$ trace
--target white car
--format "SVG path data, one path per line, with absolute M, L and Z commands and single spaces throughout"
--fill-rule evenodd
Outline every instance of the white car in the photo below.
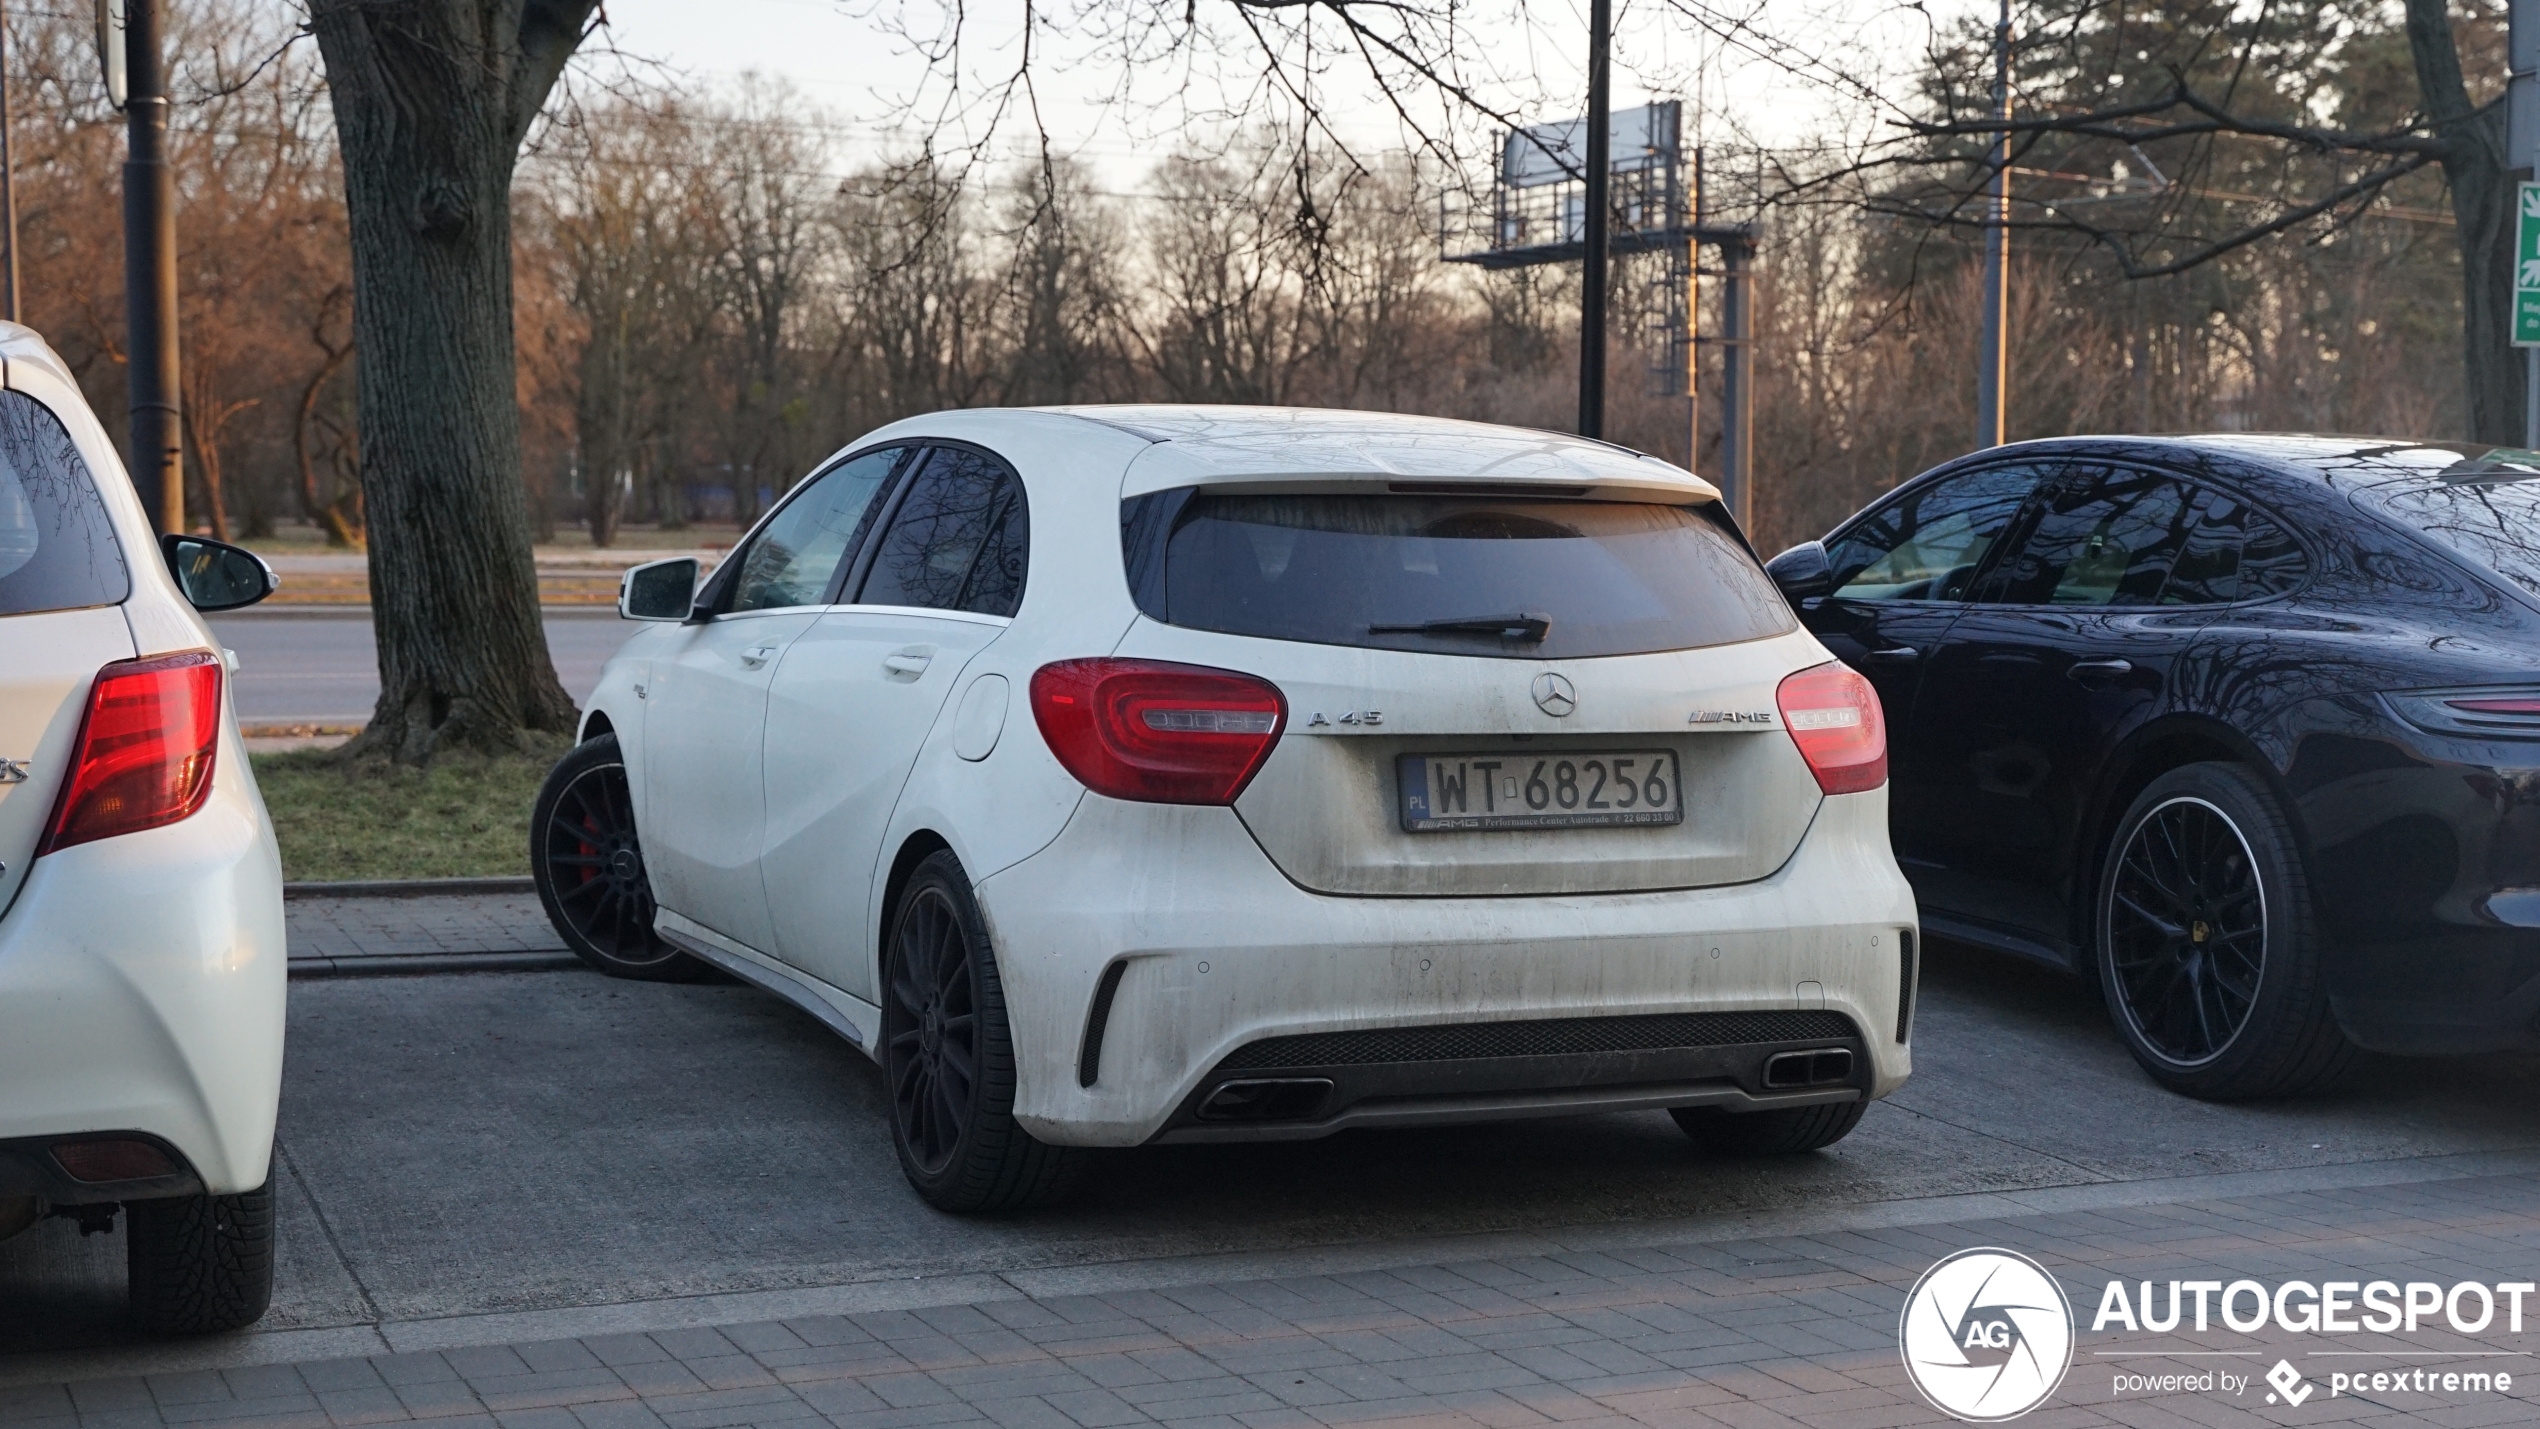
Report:
M 623 976 L 675 978 L 715 965 L 798 1003 L 885 1067 L 903 1169 L 943 1209 L 1012 1208 L 1057 1194 L 1088 1147 L 1318 1137 L 1345 1128 L 1661 1108 L 1711 1148 L 1787 1152 L 1830 1144 L 1908 1076 L 1917 910 L 1888 849 L 1884 728 L 1875 694 L 1800 627 L 1705 481 L 1650 457 L 1568 436 L 1398 416 L 1276 409 L 1121 407 L 947 412 L 890 425 L 827 463 L 762 520 L 700 591 L 686 559 L 630 570 L 621 613 L 654 621 L 611 662 L 533 820 L 533 867 L 557 926 L 590 963 Z
M 229 703 L 224 658 L 197 611 L 250 605 L 273 590 L 272 572 L 250 552 L 202 539 L 156 537 L 113 448 L 58 357 L 29 329 L 0 323 L 0 827 L 0 1239 L 52 1215 L 76 1218 L 83 1231 L 111 1231 L 122 1209 L 133 1307 L 144 1324 L 167 1333 L 230 1330 L 259 1318 L 271 1297 L 274 1223 L 270 1168 L 282 1064 L 286 986 L 280 861 Z

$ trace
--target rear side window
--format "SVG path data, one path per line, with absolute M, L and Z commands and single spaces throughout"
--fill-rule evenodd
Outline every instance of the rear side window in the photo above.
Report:
M 1186 489 L 1139 498 L 1124 505 L 1124 541 L 1133 589 L 1148 616 L 1176 626 L 1330 645 L 1514 658 L 1583 658 L 1703 647 L 1778 635 L 1796 627 L 1787 606 L 1744 545 L 1699 509 L 1673 505 L 1477 496 L 1302 494 L 1214 496 Z
M 973 450 L 947 447 L 933 450 L 912 480 L 876 550 L 857 603 L 958 610 L 1001 616 L 1013 616 L 1022 596 L 1028 558 L 1028 515 L 1020 482 L 1001 461 Z
M 2281 594 L 2300 585 L 2308 570 L 2302 548 L 2278 525 L 2235 495 L 2210 488 L 2201 494 L 2196 524 L 2178 558 L 2160 602 L 2165 605 L 2230 603 Z
M 40 403 L 20 392 L 0 392 L 0 616 L 118 604 L 130 594 L 130 576 L 94 478 L 60 421 Z

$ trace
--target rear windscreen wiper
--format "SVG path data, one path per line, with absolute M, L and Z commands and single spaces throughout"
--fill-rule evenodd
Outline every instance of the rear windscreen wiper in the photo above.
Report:
M 1540 643 L 1547 638 L 1552 622 L 1548 615 L 1533 613 L 1454 618 L 1403 624 L 1374 624 L 1366 628 L 1370 634 L 1473 635 L 1492 635 L 1508 641 L 1527 644 Z

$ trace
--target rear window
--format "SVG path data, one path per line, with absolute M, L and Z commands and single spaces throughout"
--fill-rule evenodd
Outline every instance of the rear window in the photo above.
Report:
M 1698 648 L 1788 633 L 1796 623 L 1778 592 L 1744 545 L 1698 507 L 1517 497 L 1323 494 L 1211 495 L 1185 489 L 1135 499 L 1124 506 L 1124 549 L 1141 609 L 1153 618 L 1182 627 L 1331 645 L 1529 659 L 1582 658 Z
M 0 616 L 118 604 L 130 594 L 129 574 L 95 481 L 63 425 L 45 406 L 21 393 L 0 391 Z
M 2433 479 L 2406 479 L 2359 486 L 2355 493 L 2369 505 L 2444 544 L 2473 563 L 2493 570 L 2540 598 L 2540 470 L 2500 463 L 2492 453 L 2487 459 L 2460 464 Z

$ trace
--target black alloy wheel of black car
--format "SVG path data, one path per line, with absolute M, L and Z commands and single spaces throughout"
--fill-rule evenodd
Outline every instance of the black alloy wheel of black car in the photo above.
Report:
M 1009 1211 L 1050 1202 L 1065 1194 L 1081 1168 L 1083 1152 L 1036 1141 L 1012 1117 L 1017 1074 L 1000 978 L 973 893 L 953 854 L 938 851 L 917 865 L 896 901 L 885 951 L 882 1033 L 895 1147 L 911 1185 L 934 1207 L 951 1212 Z
M 2111 895 L 2109 953 L 2121 1004 L 2146 1044 L 2179 1066 L 2198 1066 L 2221 1054 L 2247 1023 L 2263 979 L 2268 929 L 2265 895 L 2245 840 L 2226 815 L 2202 799 L 2182 795 L 2158 806 L 2137 825 L 2119 857 Z
M 611 733 L 579 744 L 558 762 L 543 785 L 532 813 L 531 861 L 535 884 L 552 922 L 571 949 L 589 965 L 612 976 L 638 980 L 684 982 L 701 977 L 706 965 L 662 940 L 654 928 L 656 909 L 638 838 L 632 796 L 616 737 Z
M 2119 823 L 2102 878 L 2098 962 L 2111 1017 L 2141 1065 L 2174 1090 L 2216 1099 L 2297 1092 L 2318 1085 L 2341 1071 L 2353 1051 L 2330 1014 L 2318 964 L 2316 918 L 2289 827 L 2270 790 L 2239 766 L 2211 762 L 2174 770 L 2153 781 Z

